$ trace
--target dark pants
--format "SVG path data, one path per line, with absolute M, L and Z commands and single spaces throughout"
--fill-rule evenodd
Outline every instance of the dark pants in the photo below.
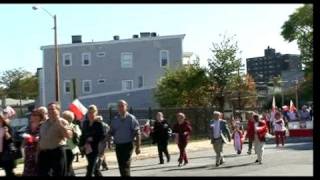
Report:
M 251 153 L 252 151 L 252 149 L 253 139 L 250 139 L 249 137 L 248 142 L 248 152 Z
M 97 168 L 100 169 L 102 166 L 102 170 L 108 170 L 108 166 L 106 160 L 105 155 L 101 156 L 103 157 L 99 157 Z
M 86 155 L 87 161 L 88 161 L 87 170 L 86 176 L 89 177 L 93 176 L 93 172 L 95 176 L 102 176 L 102 175 L 99 169 L 99 159 L 98 152 L 96 151 L 94 151 Z
M 65 148 L 61 146 L 60 147 L 50 150 L 44 150 L 40 151 L 38 161 L 39 176 L 50 176 L 50 172 L 52 169 L 52 175 L 55 176 L 66 176 L 66 157 Z
M 168 152 L 167 146 L 168 144 L 168 142 L 159 142 L 157 143 L 158 151 L 158 152 L 160 163 L 164 163 L 163 157 L 163 153 L 164 153 L 167 159 L 167 161 L 170 161 L 170 156 Z
M 67 164 L 66 169 L 67 167 L 67 176 L 75 176 L 74 169 L 73 171 L 72 163 L 74 159 L 75 156 L 70 149 L 66 149 L 66 154 Z
M 276 143 L 277 147 L 279 144 L 279 140 L 281 143 L 283 147 L 284 145 L 284 143 L 285 131 L 275 131 L 275 135 Z
M 16 175 L 14 173 L 13 170 L 15 167 L 15 160 L 11 157 L 9 157 L 7 153 L 0 153 L 0 166 L 5 172 L 5 176 L 9 177 L 14 176 Z
M 14 168 L 10 167 L 3 167 L 5 171 L 6 176 L 5 174 L 6 177 L 11 177 L 15 176 L 15 175 L 13 171 Z
M 122 176 L 130 176 L 130 171 L 131 157 L 133 150 L 133 144 L 131 141 L 130 143 L 118 144 L 116 144 L 116 153 L 119 169 L 121 177 Z
M 180 152 L 179 160 L 178 158 L 179 163 L 182 163 L 182 161 L 185 161 L 183 162 L 188 163 L 187 155 L 185 149 L 187 145 L 187 143 L 178 143 L 178 147 Z

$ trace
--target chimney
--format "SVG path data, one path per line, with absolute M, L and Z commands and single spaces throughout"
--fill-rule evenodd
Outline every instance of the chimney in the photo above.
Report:
M 141 32 L 140 35 L 141 38 L 150 37 L 150 32 Z
M 134 34 L 132 38 L 139 38 L 139 35 L 135 34 L 135 36 Z
M 152 32 L 151 35 L 151 37 L 156 37 L 157 35 L 157 33 L 156 32 Z
M 114 40 L 119 40 L 120 38 L 120 36 L 118 35 L 116 35 L 114 36 L 113 37 Z
M 72 38 L 72 44 L 75 43 L 82 43 L 82 39 L 81 35 L 73 35 Z

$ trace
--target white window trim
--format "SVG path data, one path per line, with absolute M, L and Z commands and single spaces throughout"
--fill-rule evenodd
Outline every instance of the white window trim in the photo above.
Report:
M 142 75 L 140 76 L 138 76 L 138 88 L 139 88 L 143 88 L 144 86 L 144 76 Z M 139 77 L 142 77 L 142 86 L 140 87 L 139 86 Z
M 160 67 L 164 68 L 165 67 L 169 67 L 170 58 L 169 57 L 170 57 L 169 52 L 169 50 L 160 50 L 159 57 Z M 167 65 L 166 66 L 162 66 L 162 55 L 161 57 L 162 52 L 167 52 L 168 57 L 167 62 Z
M 91 53 L 89 52 L 85 53 L 82 53 L 82 61 L 81 65 L 84 66 L 91 66 Z M 84 56 L 87 55 L 88 55 L 89 59 L 89 64 L 85 65 L 84 62 Z
M 63 65 L 64 67 L 68 67 L 72 66 L 72 54 L 70 53 L 64 53 L 63 56 Z M 70 63 L 71 64 L 67 65 L 65 63 L 66 58 L 65 58 L 68 54 L 70 57 Z
M 99 58 L 107 56 L 106 55 L 106 53 L 102 51 L 101 52 L 97 52 L 96 55 L 96 57 L 100 57 Z M 103 55 L 100 55 L 98 54 L 103 53 Z
M 122 80 L 121 87 L 122 91 L 126 91 L 134 89 L 134 87 L 133 80 Z M 126 86 L 124 86 L 124 83 L 128 82 L 126 81 L 130 81 L 132 84 L 132 89 L 125 89 Z
M 71 80 L 64 80 L 64 85 L 63 90 L 64 88 L 64 94 L 71 94 L 71 88 L 72 88 L 71 84 Z M 66 89 L 66 83 L 70 83 L 70 92 L 67 92 Z
M 102 78 L 103 79 L 98 79 L 97 82 L 98 85 L 104 84 L 106 81 L 106 79 Z M 102 83 L 98 81 L 103 80 L 105 81 Z
M 128 68 L 133 68 L 133 53 L 131 52 L 122 52 L 120 56 L 120 64 L 121 68 L 125 69 Z M 131 67 L 123 67 L 122 64 L 122 56 L 126 54 L 130 54 L 132 56 L 131 63 Z
M 92 92 L 92 81 L 90 80 L 82 80 L 82 93 L 87 94 L 88 94 Z M 89 82 L 90 90 L 91 91 L 86 92 L 85 89 L 85 85 L 84 87 L 85 83 L 85 82 Z

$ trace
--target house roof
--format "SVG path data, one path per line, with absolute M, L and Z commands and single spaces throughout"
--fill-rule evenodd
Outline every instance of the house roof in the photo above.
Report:
M 58 48 L 77 47 L 92 45 L 112 44 L 123 43 L 134 42 L 149 41 L 167 39 L 179 38 L 183 39 L 185 36 L 185 34 L 181 34 L 177 35 L 159 36 L 152 37 L 134 38 L 127 39 L 113 40 L 108 41 L 92 42 L 88 42 L 65 44 L 60 44 L 59 43 Z M 41 50 L 54 48 L 56 46 L 52 45 L 48 45 L 46 46 L 41 46 L 40 48 Z
M 5 103 L 6 103 L 5 106 L 20 106 L 20 100 L 18 99 L 6 98 Z M 35 100 L 31 99 L 27 100 L 21 100 L 21 104 L 22 106 L 30 104 L 35 102 Z M 2 99 L 0 99 L 0 107 L 2 104 Z

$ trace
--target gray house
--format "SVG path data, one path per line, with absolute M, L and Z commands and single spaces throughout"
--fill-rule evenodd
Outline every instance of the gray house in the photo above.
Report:
M 185 35 L 181 35 L 159 36 L 155 33 L 140 33 L 140 37 L 136 35 L 129 39 L 120 39 L 119 36 L 114 36 L 114 39 L 110 41 L 92 42 L 82 42 L 81 36 L 72 36 L 72 43 L 58 45 L 60 72 L 60 96 L 62 109 L 67 109 L 73 98 L 73 80 L 75 80 L 75 89 L 76 95 L 85 106 L 92 104 L 96 104 L 99 108 L 105 108 L 116 104 L 117 100 L 124 99 L 128 101 L 129 105 L 135 108 L 145 108 L 158 106 L 154 99 L 153 94 L 156 84 L 160 77 L 164 75 L 166 68 L 171 69 L 175 69 L 182 66 L 183 51 L 182 48 L 182 41 Z M 55 66 L 54 45 L 40 47 L 43 52 L 43 67 L 39 71 L 39 90 L 40 92 L 39 101 L 41 105 L 45 105 L 55 100 Z

